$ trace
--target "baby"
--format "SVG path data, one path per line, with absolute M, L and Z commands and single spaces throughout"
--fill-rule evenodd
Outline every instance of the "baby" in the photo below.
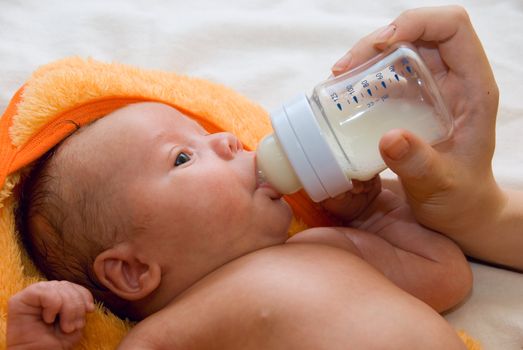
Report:
M 210 134 L 197 123 L 174 108 L 159 103 L 145 102 L 124 107 L 77 131 L 37 164 L 22 190 L 18 224 L 32 258 L 49 279 L 66 280 L 74 283 L 50 281 L 32 285 L 11 298 L 9 305 L 7 338 L 8 348 L 70 348 L 80 339 L 86 313 L 93 310 L 92 295 L 120 316 L 139 321 L 119 346 L 123 349 L 189 348 L 194 349 L 274 349 L 278 348 L 325 349 L 347 348 L 428 349 L 464 349 L 464 345 L 438 312 L 451 308 L 466 296 L 471 286 L 471 271 L 462 253 L 452 241 L 418 224 L 402 197 L 381 188 L 378 177 L 367 184 L 357 183 L 352 192 L 324 203 L 346 226 L 311 228 L 288 239 L 291 212 L 281 195 L 257 177 L 254 152 L 245 151 L 237 138 L 229 133 Z

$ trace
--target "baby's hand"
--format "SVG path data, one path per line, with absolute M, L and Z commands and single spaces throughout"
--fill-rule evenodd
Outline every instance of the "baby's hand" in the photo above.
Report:
M 10 298 L 8 302 L 7 337 L 7 349 L 71 349 L 80 340 L 86 321 L 86 313 L 94 311 L 95 307 L 91 293 L 83 287 L 66 281 L 48 281 L 37 283 L 29 286 Z
M 380 192 L 381 190 L 381 182 L 378 175 L 368 181 L 364 181 L 352 180 L 353 185 L 352 189 L 334 198 L 327 199 L 321 203 L 325 209 L 336 216 L 337 218 L 342 220 L 344 225 L 348 225 L 363 212 Z

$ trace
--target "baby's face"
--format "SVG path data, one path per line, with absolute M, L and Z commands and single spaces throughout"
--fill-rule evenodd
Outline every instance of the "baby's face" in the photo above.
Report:
M 100 152 L 99 156 L 108 160 L 97 163 L 106 168 L 104 172 L 116 177 L 127 205 L 130 209 L 129 218 L 138 229 L 130 237 L 142 253 L 154 255 L 165 269 L 164 273 L 175 272 L 177 283 L 190 284 L 216 268 L 238 257 L 258 249 L 282 243 L 286 240 L 291 214 L 288 206 L 274 190 L 267 186 L 260 186 L 257 179 L 254 152 L 245 151 L 236 137 L 228 133 L 209 134 L 198 124 L 171 107 L 156 103 L 139 103 L 116 111 L 92 125 L 88 133 L 77 135 L 84 137 L 84 145 L 91 145 L 93 154 Z

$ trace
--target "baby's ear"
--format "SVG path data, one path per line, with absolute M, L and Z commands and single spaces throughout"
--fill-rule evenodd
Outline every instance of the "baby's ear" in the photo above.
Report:
M 131 301 L 142 299 L 146 297 L 150 294 L 159 286 L 161 279 L 161 268 L 155 261 L 147 261 L 142 258 L 138 258 L 129 244 L 123 243 L 115 246 L 104 251 L 96 257 L 93 265 L 94 271 L 98 279 L 105 287 L 109 289 L 120 298 Z

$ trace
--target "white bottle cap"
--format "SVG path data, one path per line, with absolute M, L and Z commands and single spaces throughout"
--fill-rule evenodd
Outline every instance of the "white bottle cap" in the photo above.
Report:
M 271 115 L 272 124 L 279 141 L 303 186 L 313 201 L 318 202 L 345 192 L 353 187 L 337 161 L 322 132 L 306 96 L 302 94 L 283 105 L 281 109 Z

